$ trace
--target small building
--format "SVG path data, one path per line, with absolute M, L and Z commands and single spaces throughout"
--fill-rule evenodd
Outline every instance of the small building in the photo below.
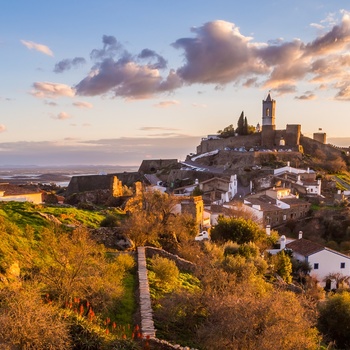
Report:
M 222 204 L 231 201 L 233 197 L 237 194 L 238 186 L 237 179 L 237 175 L 231 175 L 231 178 L 227 178 L 215 177 L 199 183 L 199 188 L 203 193 L 203 199 L 207 200 L 211 203 L 216 204 Z
M 35 186 L 19 186 L 6 183 L 7 184 L 0 184 L 0 201 L 9 201 L 26 202 L 30 202 L 36 204 L 42 203 L 42 192 Z
M 284 187 L 288 187 L 293 189 L 294 191 L 309 197 L 321 196 L 321 180 L 316 178 L 316 172 L 308 168 L 305 170 L 291 167 L 288 161 L 287 166 L 280 168 L 274 170 L 275 181 L 279 181 Z
M 270 225 L 272 228 L 287 222 L 288 220 L 295 219 L 299 219 L 306 216 L 310 208 L 311 204 L 306 201 L 299 199 L 298 196 L 292 194 L 290 188 L 272 188 L 253 195 L 248 196 L 245 198 L 243 203 L 248 212 L 250 212 L 260 221 L 263 226 Z
M 342 276 L 350 276 L 350 257 L 346 255 L 326 247 L 320 244 L 302 238 L 301 234 L 298 239 L 284 245 L 281 239 L 281 250 L 285 248 L 291 251 L 294 258 L 302 262 L 306 262 L 310 265 L 311 269 L 310 275 L 316 278 L 318 282 L 322 287 L 326 287 L 328 289 L 336 288 L 335 282 L 326 278 L 331 274 L 339 274 Z

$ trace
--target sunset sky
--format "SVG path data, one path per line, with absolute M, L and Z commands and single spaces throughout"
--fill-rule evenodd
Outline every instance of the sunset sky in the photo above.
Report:
M 276 114 L 277 129 L 285 128 L 286 124 L 302 124 L 302 134 L 310 137 L 321 128 L 329 142 L 350 146 L 350 4 L 348 0 L 241 1 L 231 0 L 157 0 L 63 0 L 59 1 L 37 0 L 2 0 L 0 7 L 0 164 L 34 164 L 39 165 L 92 164 L 137 165 L 145 158 L 171 158 L 184 159 L 188 153 L 194 152 L 202 137 L 216 132 L 231 124 L 236 125 L 242 110 L 252 126 L 261 121 L 262 100 L 269 94 L 277 101 Z

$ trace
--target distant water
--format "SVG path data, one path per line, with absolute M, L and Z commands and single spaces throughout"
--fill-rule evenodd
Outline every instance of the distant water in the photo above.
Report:
M 64 187 L 68 186 L 69 183 L 72 176 L 87 175 L 102 175 L 115 173 L 134 172 L 138 170 L 139 166 L 112 166 L 108 165 L 104 166 L 84 166 L 78 165 L 76 166 L 50 167 L 36 166 L 28 166 L 24 167 L 18 166 L 0 166 L 0 183 L 6 182 L 16 184 L 40 183 L 45 184 L 49 184 L 53 183 L 59 186 Z
M 350 137 L 330 137 L 332 138 L 327 138 L 327 143 L 328 143 L 341 147 L 350 147 Z

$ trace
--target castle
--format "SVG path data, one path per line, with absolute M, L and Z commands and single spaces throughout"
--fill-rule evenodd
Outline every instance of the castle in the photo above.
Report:
M 276 100 L 272 99 L 270 93 L 269 93 L 266 99 L 262 101 L 262 126 L 258 124 L 256 133 L 248 135 L 238 135 L 226 138 L 223 138 L 218 135 L 211 135 L 201 140 L 201 144 L 197 148 L 197 155 L 216 150 L 233 149 L 243 147 L 247 150 L 253 149 L 256 151 L 267 149 L 271 150 L 276 149 L 288 150 L 298 152 L 303 152 L 301 128 L 301 124 L 287 124 L 285 130 L 276 130 Z M 326 134 L 320 132 L 313 135 L 313 139 L 319 143 L 326 144 Z

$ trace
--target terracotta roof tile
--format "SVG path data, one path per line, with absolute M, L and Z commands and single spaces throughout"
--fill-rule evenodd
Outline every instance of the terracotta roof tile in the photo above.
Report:
M 325 249 L 325 247 L 317 243 L 302 238 L 293 241 L 287 244 L 286 243 L 286 248 L 293 250 L 293 251 L 302 255 L 306 257 L 323 250 Z

